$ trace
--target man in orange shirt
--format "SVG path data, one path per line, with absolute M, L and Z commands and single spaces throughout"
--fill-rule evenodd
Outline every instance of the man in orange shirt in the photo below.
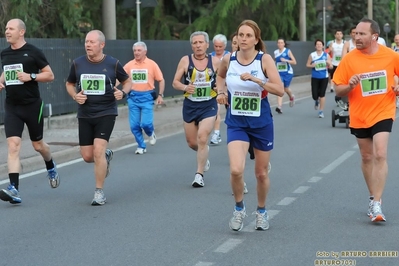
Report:
M 347 54 L 340 63 L 334 75 L 333 81 L 335 85 L 337 97 L 348 96 L 350 107 L 350 126 L 351 134 L 355 135 L 360 151 L 362 159 L 361 169 L 370 194 L 368 214 L 372 222 L 387 221 L 381 209 L 381 199 L 384 189 L 388 172 L 387 159 L 387 150 L 389 135 L 391 131 L 396 112 L 395 103 L 395 98 L 399 90 L 399 86 L 394 86 L 394 75 L 399 75 L 399 54 L 384 46 L 377 44 L 380 31 L 378 23 L 370 19 L 362 19 L 356 28 L 356 49 Z
M 143 135 L 143 130 L 150 138 L 149 143 L 154 146 L 156 142 L 156 137 L 153 124 L 153 110 L 154 100 L 156 100 L 156 104 L 162 104 L 164 95 L 165 83 L 162 72 L 157 64 L 146 56 L 147 52 L 147 45 L 143 42 L 136 42 L 133 46 L 134 60 L 129 61 L 124 67 L 124 70 L 129 74 L 132 81 L 132 89 L 128 95 L 127 101 L 129 108 L 129 117 L 130 127 L 138 145 L 135 154 L 144 154 L 146 151 L 146 146 Z M 154 87 L 155 80 L 159 82 L 159 94 L 155 92 Z

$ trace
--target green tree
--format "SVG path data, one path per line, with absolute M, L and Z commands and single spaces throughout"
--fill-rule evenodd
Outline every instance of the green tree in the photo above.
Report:
M 26 37 L 49 38 L 60 38 L 71 37 L 71 38 L 79 36 L 79 31 L 76 22 L 81 18 L 82 8 L 80 4 L 81 0 L 71 0 L 67 1 L 61 0 L 3 0 L 1 4 L 0 15 L 2 24 L 5 25 L 7 21 L 13 18 L 20 18 L 26 23 L 27 27 Z M 5 27 L 1 27 L 0 34 L 4 35 Z
M 327 40 L 333 39 L 335 30 L 342 30 L 345 34 L 349 34 L 349 31 L 352 26 L 356 26 L 360 20 L 368 15 L 367 1 L 361 0 L 345 1 L 347 0 L 330 0 L 333 6 L 333 9 L 331 13 L 331 22 L 327 26 Z M 383 31 L 383 26 L 386 22 L 392 25 L 393 17 L 392 11 L 388 8 L 391 4 L 391 0 L 373 0 L 373 19 L 379 23 L 381 30 L 381 34 L 385 39 L 385 35 Z M 309 35 L 311 39 L 322 38 L 323 33 L 322 30 L 322 26 L 318 23 L 312 26 L 309 31 Z

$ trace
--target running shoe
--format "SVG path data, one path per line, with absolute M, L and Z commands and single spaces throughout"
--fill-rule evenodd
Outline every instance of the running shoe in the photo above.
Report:
M 324 114 L 323 111 L 319 111 L 318 116 L 320 118 L 324 118 Z
M 109 149 L 106 149 L 105 155 L 106 157 L 107 165 L 106 176 L 104 177 L 107 177 L 109 175 L 110 171 L 110 163 L 113 157 L 113 151 Z
M 155 145 L 157 140 L 155 133 L 154 131 L 150 137 L 149 142 L 151 145 Z
M 21 198 L 18 191 L 14 186 L 10 184 L 7 188 L 8 189 L 4 189 L 0 190 L 0 198 L 1 200 L 10 202 L 12 204 L 17 204 L 21 203 Z
M 59 186 L 60 182 L 60 178 L 56 168 L 55 162 L 54 164 L 54 168 L 46 171 L 48 172 L 47 176 L 49 180 L 49 184 L 51 187 L 52 188 L 57 188 Z
M 248 193 L 248 191 L 246 183 L 244 181 L 244 189 L 243 193 L 246 194 Z M 231 194 L 234 195 L 234 193 Z
M 371 212 L 371 216 L 370 217 L 372 222 L 380 222 L 380 221 L 384 222 L 387 220 L 382 212 L 381 207 L 381 202 L 379 201 L 373 201 L 372 206 Z
M 100 205 L 104 205 L 106 202 L 106 198 L 102 189 L 96 189 L 94 193 L 94 197 L 91 203 L 91 205 L 96 206 Z
M 208 158 L 206 162 L 206 163 L 204 167 L 204 172 L 208 171 L 210 168 L 210 162 Z M 209 145 L 207 146 L 208 150 L 208 156 L 209 158 L 209 149 L 210 149 Z
M 192 181 L 192 186 L 195 187 L 204 187 L 204 180 L 202 175 L 198 173 L 196 173 L 195 176 L 193 183 Z
M 269 218 L 266 210 L 263 212 L 259 210 L 258 210 L 253 213 L 254 214 L 256 215 L 255 226 L 255 230 L 261 230 L 263 231 L 269 229 L 269 222 L 268 220 Z
M 372 196 L 370 196 L 369 199 L 369 205 L 367 213 L 367 216 L 370 217 L 372 216 L 372 209 L 374 197 Z M 381 203 L 381 200 L 380 201 Z
M 236 206 L 235 206 L 233 214 L 233 216 L 230 221 L 229 224 L 230 229 L 234 231 L 238 231 L 242 230 L 243 226 L 243 221 L 246 215 L 246 211 L 244 206 L 244 208 L 240 208 Z
M 295 95 L 292 94 L 292 98 L 290 98 L 289 106 L 292 107 L 295 105 Z
M 135 154 L 144 155 L 142 154 L 146 153 L 146 149 L 141 148 L 137 148 L 135 152 Z
M 275 111 L 280 114 L 282 114 L 283 113 L 281 108 L 277 107 L 276 107 Z
M 245 182 L 244 183 L 244 194 L 247 194 L 248 192 L 247 186 Z
M 318 111 L 319 105 L 319 101 L 317 100 L 316 99 L 314 107 L 316 111 L 317 109 Z
M 220 133 L 218 133 L 214 132 L 211 138 L 210 143 L 210 144 L 215 145 L 219 144 L 222 140 L 221 141 L 221 137 Z

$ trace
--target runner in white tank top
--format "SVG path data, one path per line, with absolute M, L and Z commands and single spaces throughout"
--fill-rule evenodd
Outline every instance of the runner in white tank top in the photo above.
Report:
M 355 38 L 356 34 L 356 26 L 355 26 L 350 29 L 350 33 L 351 39 L 348 41 L 344 43 L 344 45 L 342 53 L 342 57 L 343 57 L 349 52 L 355 48 L 356 48 Z
M 329 71 L 331 80 L 333 79 L 333 77 L 334 73 L 342 58 L 342 53 L 344 45 L 343 36 L 343 32 L 340 30 L 336 30 L 335 35 L 335 39 L 330 45 L 329 49 L 332 53 L 332 62 L 333 68 Z M 330 81 L 330 92 L 334 92 L 333 85 Z

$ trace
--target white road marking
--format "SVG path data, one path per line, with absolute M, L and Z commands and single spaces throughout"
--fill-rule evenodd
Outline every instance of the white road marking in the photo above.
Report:
M 311 186 L 300 186 L 295 190 L 294 189 L 293 193 L 303 193 L 307 191 L 310 187 Z
M 278 201 L 277 205 L 283 205 L 285 206 L 290 204 L 296 200 L 296 197 L 287 197 L 283 198 L 279 203 Z
M 308 182 L 313 183 L 315 183 L 321 180 L 322 178 L 323 177 L 315 176 L 311 178 L 308 180 Z
M 221 253 L 227 253 L 234 249 L 236 246 L 240 245 L 243 241 L 242 239 L 238 239 L 230 238 L 218 247 L 214 252 Z
M 327 174 L 331 172 L 332 171 L 346 160 L 356 152 L 354 151 L 348 151 L 346 152 L 326 167 L 320 171 L 320 173 Z
M 211 262 L 204 262 L 200 261 L 196 264 L 194 265 L 197 266 L 211 266 L 215 264 Z

